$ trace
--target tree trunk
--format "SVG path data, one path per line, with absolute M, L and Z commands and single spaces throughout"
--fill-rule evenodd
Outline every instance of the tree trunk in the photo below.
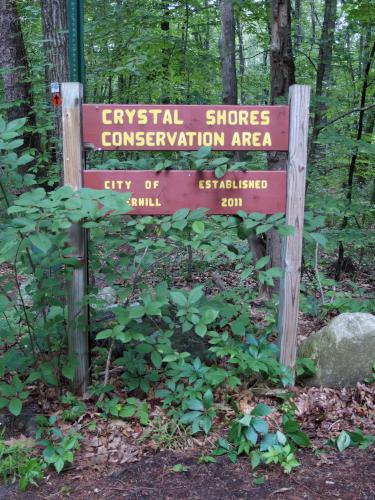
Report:
M 325 0 L 325 5 L 323 25 L 321 34 L 317 72 L 315 98 L 317 101 L 315 104 L 315 111 L 309 151 L 309 159 L 308 163 L 313 162 L 316 154 L 316 143 L 320 130 L 320 126 L 324 117 L 326 106 L 325 104 L 319 101 L 323 93 L 323 87 L 326 87 L 329 81 L 330 75 L 333 47 L 335 26 L 337 13 L 337 0 Z
M 220 50 L 223 88 L 222 100 L 223 104 L 237 104 L 237 81 L 236 70 L 235 47 L 235 28 L 233 4 L 232 0 L 221 0 L 220 4 L 221 22 L 221 27 Z
M 169 17 L 169 4 L 168 0 L 161 0 L 162 14 L 162 20 L 160 26 L 163 33 L 162 63 L 163 89 L 161 97 L 161 102 L 165 104 L 170 103 L 169 78 L 169 66 L 170 52 L 168 46 L 169 40 L 168 42 L 170 26 Z
M 295 0 L 294 16 L 295 20 L 295 49 L 298 50 L 301 44 L 302 40 L 302 36 L 301 15 L 301 0 Z
M 295 83 L 295 68 L 292 50 L 291 35 L 291 27 L 290 4 L 289 0 L 271 0 L 271 38 L 270 59 L 271 81 L 271 104 L 287 101 L 288 92 L 291 85 Z M 276 231 L 268 231 L 266 239 L 266 245 L 267 253 L 270 257 L 270 267 L 281 267 L 281 241 L 280 237 Z M 283 152 L 271 152 L 267 155 L 268 161 L 268 168 L 271 170 L 282 170 L 286 169 L 287 153 Z M 274 292 L 278 292 L 279 288 L 279 280 L 275 280 Z M 270 289 L 267 294 L 271 294 Z
M 240 21 L 239 16 L 237 16 L 236 21 L 236 28 L 238 40 L 239 64 L 240 86 L 240 103 L 244 105 L 246 101 L 245 84 L 244 80 L 245 72 L 245 64 L 244 47 L 243 40 L 242 27 Z
M 0 0 L 0 66 L 3 71 L 3 76 L 5 100 L 13 105 L 8 110 L 8 119 L 12 120 L 23 117 L 28 117 L 28 126 L 35 127 L 36 121 L 33 105 L 32 88 L 29 78 L 29 72 L 27 56 L 21 29 L 21 23 L 17 12 L 15 0 Z M 24 134 L 24 142 L 25 146 L 40 150 L 40 139 L 39 134 L 29 132 Z
M 49 86 L 51 82 L 58 82 L 60 83 L 69 81 L 68 72 L 68 60 L 67 11 L 66 0 L 41 0 L 42 24 L 45 54 L 47 63 L 46 74 L 47 92 L 50 97 L 50 90 Z M 55 117 L 55 121 L 54 140 L 52 140 L 52 147 L 50 148 L 53 161 L 62 162 L 62 122 L 61 113 L 57 111 Z

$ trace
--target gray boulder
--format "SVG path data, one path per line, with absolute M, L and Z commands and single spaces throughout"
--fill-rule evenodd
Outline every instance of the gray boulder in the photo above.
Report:
M 298 356 L 312 358 L 317 366 L 317 374 L 313 377 L 306 379 L 306 383 L 311 386 L 342 387 L 354 385 L 372 374 L 372 365 L 375 360 L 375 316 L 367 313 L 345 313 L 336 317 L 327 325 L 319 331 L 314 333 L 299 346 Z

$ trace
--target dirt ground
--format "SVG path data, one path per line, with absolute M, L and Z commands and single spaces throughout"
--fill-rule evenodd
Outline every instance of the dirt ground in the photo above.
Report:
M 144 458 L 140 461 L 110 470 L 102 470 L 93 468 L 80 471 L 74 468 L 59 475 L 53 474 L 37 488 L 32 488 L 24 493 L 19 493 L 15 486 L 0 486 L 0 499 L 61 499 L 65 498 L 82 499 L 153 499 L 157 500 L 194 499 L 271 499 L 297 500 L 301 499 L 316 500 L 340 499 L 345 500 L 375 500 L 375 446 L 368 450 L 348 449 L 342 454 L 337 453 L 317 456 L 308 451 L 298 455 L 301 466 L 290 475 L 284 474 L 278 467 L 262 468 L 252 471 L 247 459 L 240 459 L 237 464 L 233 464 L 224 457 L 219 457 L 216 463 L 197 465 L 197 455 L 168 452 L 160 452 Z M 188 471 L 173 473 L 170 468 L 176 464 L 182 464 Z M 258 476 L 264 476 L 265 482 L 259 486 L 253 483 Z

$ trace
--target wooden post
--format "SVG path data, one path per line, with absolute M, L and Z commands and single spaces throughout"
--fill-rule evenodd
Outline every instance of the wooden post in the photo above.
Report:
M 289 90 L 290 119 L 289 134 L 289 148 L 287 174 L 286 222 L 295 228 L 294 234 L 283 239 L 282 246 L 282 259 L 284 274 L 280 284 L 279 307 L 279 334 L 280 362 L 291 368 L 294 375 L 297 346 L 297 325 L 298 319 L 302 250 L 306 176 L 310 94 L 310 87 L 303 85 L 292 85 Z
M 87 389 L 89 376 L 88 308 L 81 303 L 86 291 L 87 277 L 87 266 L 86 233 L 80 224 L 73 224 L 69 230 L 70 246 L 74 249 L 73 256 L 78 258 L 80 265 L 72 270 L 72 280 L 69 284 L 68 295 L 68 334 L 69 354 L 78 364 L 75 370 L 72 388 L 75 394 L 82 395 Z M 81 108 L 83 92 L 82 83 L 62 83 L 62 108 L 63 142 L 64 184 L 70 186 L 75 190 L 81 188 L 84 165 L 81 120 Z

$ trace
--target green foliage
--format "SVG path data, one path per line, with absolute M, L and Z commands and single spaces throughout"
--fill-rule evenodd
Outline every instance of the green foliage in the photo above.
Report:
M 99 408 L 103 411 L 103 416 L 108 417 L 114 417 L 126 419 L 131 418 L 135 418 L 139 419 L 140 423 L 145 426 L 149 424 L 150 421 L 149 418 L 148 406 L 146 401 L 141 401 L 135 398 L 131 397 L 126 399 L 125 403 L 120 403 L 118 397 L 110 398 L 106 397 L 99 403 L 97 403 Z
M 179 473 L 188 472 L 189 468 L 180 463 L 178 463 L 171 467 L 170 471 L 173 473 Z
M 83 401 L 79 401 L 76 397 L 69 393 L 68 393 L 61 398 L 62 403 L 65 407 L 62 413 L 63 420 L 70 422 L 74 422 L 81 418 L 85 414 L 87 409 L 87 405 Z
M 74 450 L 78 450 L 80 447 L 79 442 L 82 438 L 81 434 L 78 433 L 73 430 L 64 435 L 59 427 L 56 426 L 56 416 L 53 415 L 47 419 L 45 416 L 38 416 L 37 419 L 39 427 L 36 434 L 37 444 L 43 448 L 42 456 L 46 464 L 53 465 L 59 474 L 67 463 L 73 463 L 74 459 Z
M 42 460 L 34 455 L 34 451 L 27 446 L 27 443 L 17 442 L 13 444 L 6 444 L 3 439 L 0 439 L 0 476 L 4 482 L 9 481 L 12 483 L 18 481 L 20 491 L 24 491 L 29 484 L 36 486 L 44 477 L 44 466 Z
M 356 429 L 355 431 L 343 431 L 333 440 L 328 441 L 328 444 L 337 448 L 339 452 L 342 452 L 349 447 L 353 447 L 357 446 L 361 449 L 365 449 L 372 445 L 375 441 L 375 436 L 368 435 L 364 435 L 360 429 Z
M 261 403 L 248 413 L 238 413 L 230 428 L 227 439 L 221 438 L 217 441 L 217 446 L 212 455 L 221 455 L 226 454 L 231 461 L 235 463 L 240 455 L 245 455 L 249 457 L 253 470 L 261 463 L 270 464 L 279 464 L 286 473 L 290 473 L 293 468 L 299 465 L 295 455 L 296 446 L 309 446 L 309 440 L 306 434 L 302 432 L 295 418 L 295 406 L 291 399 L 292 395 L 285 394 L 286 400 L 280 408 L 283 414 L 281 427 L 271 432 L 267 418 L 274 411 L 268 405 Z

